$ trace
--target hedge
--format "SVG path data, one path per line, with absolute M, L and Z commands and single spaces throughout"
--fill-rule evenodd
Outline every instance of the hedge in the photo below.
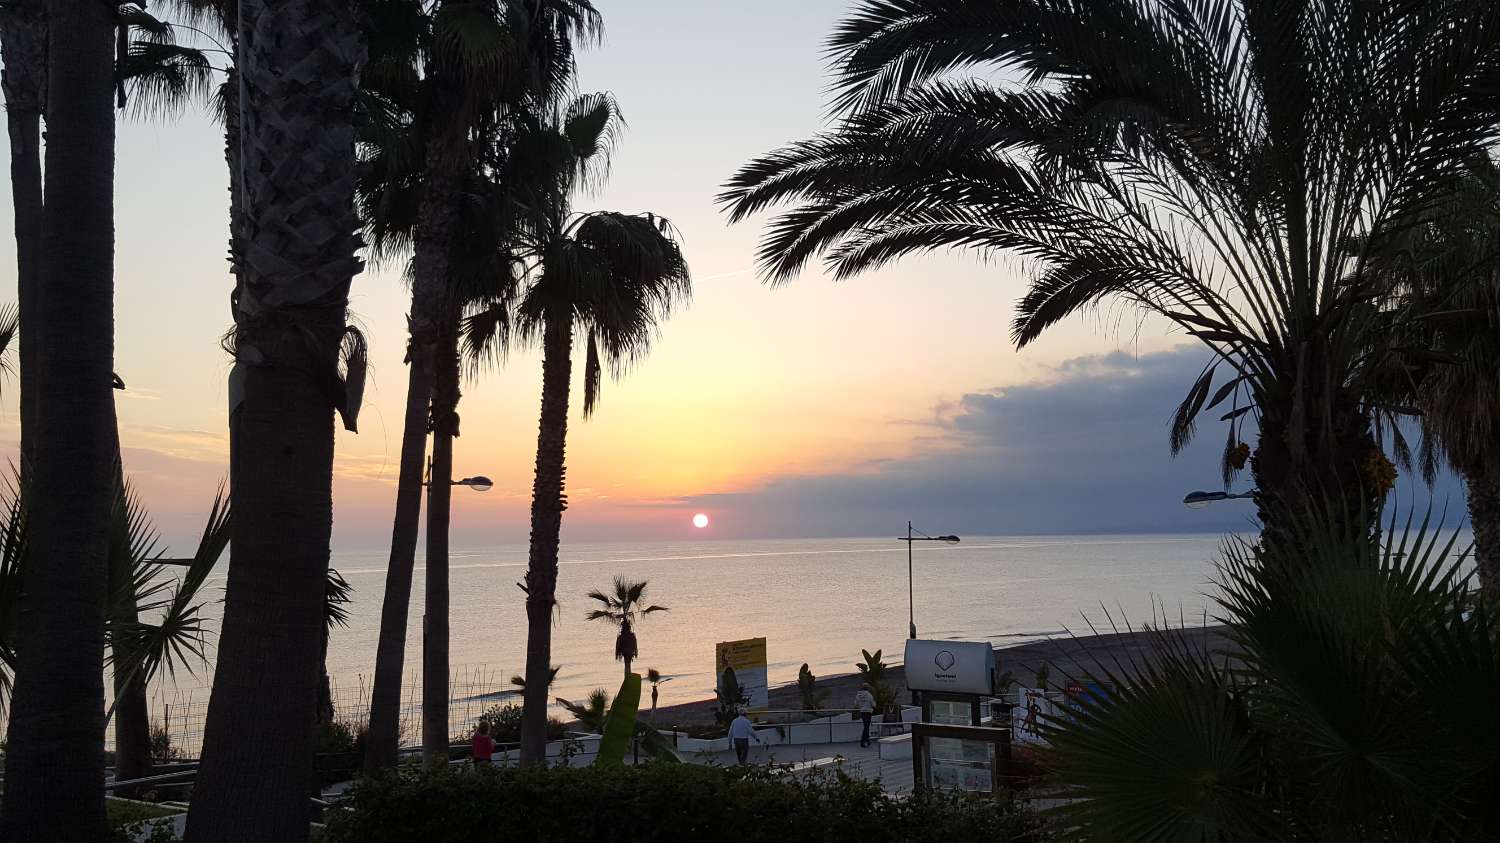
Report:
M 768 768 L 721 768 L 692 765 L 650 764 L 637 767 L 609 768 L 486 769 L 390 774 L 355 785 L 345 811 L 332 811 L 324 843 L 443 842 L 566 840 L 613 842 L 666 840 L 817 841 L 861 843 L 896 841 L 1014 840 L 1020 836 L 1024 818 L 1005 804 L 990 797 L 935 793 L 896 798 L 884 793 L 877 784 L 833 773 L 802 779 Z

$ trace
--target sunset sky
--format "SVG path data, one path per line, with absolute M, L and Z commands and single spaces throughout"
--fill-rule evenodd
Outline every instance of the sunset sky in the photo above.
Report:
M 570 508 L 563 536 L 589 540 L 702 538 L 689 521 L 696 511 L 712 515 L 709 537 L 884 534 L 903 528 L 908 516 L 930 530 L 1002 533 L 1214 529 L 1243 524 L 1251 513 L 1242 505 L 1189 514 L 1179 503 L 1185 490 L 1214 487 L 1224 431 L 1209 425 L 1196 448 L 1173 462 L 1165 446 L 1168 415 L 1206 356 L 1184 338 L 1115 310 L 1065 324 L 1020 354 L 1008 342 L 1008 324 L 1027 275 L 1020 264 L 945 253 L 837 285 L 814 267 L 786 288 L 768 289 L 752 270 L 759 223 L 728 227 L 712 199 L 725 178 L 749 157 L 819 129 L 824 119 L 822 40 L 846 5 L 842 0 L 767 0 L 758 4 L 597 0 L 607 22 L 607 44 L 581 56 L 581 90 L 612 90 L 629 123 L 607 189 L 581 206 L 663 213 L 680 228 L 695 279 L 693 302 L 667 322 L 652 354 L 623 381 L 607 383 L 597 416 L 584 424 L 576 409 L 569 441 Z M 127 468 L 170 541 L 187 541 L 227 467 L 225 356 L 218 343 L 230 319 L 225 253 L 227 188 L 220 130 L 200 111 L 177 121 L 120 122 L 117 188 L 117 369 L 130 388 L 117 401 Z M 388 542 L 405 383 L 402 361 L 408 294 L 395 267 L 372 268 L 354 279 L 351 312 L 371 340 L 372 368 L 360 435 L 338 434 L 335 540 L 337 549 L 375 549 Z M 503 367 L 466 383 L 455 472 L 492 476 L 497 486 L 489 493 L 455 492 L 455 543 L 524 542 L 539 398 L 539 356 L 521 349 Z M 0 386 L 0 438 L 13 453 L 18 430 L 13 379 Z M 9 203 L 4 202 L 0 263 L 15 266 Z

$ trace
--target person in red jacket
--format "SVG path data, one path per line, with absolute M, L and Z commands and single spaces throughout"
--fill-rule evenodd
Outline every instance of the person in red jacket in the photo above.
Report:
M 487 766 L 491 764 L 495 746 L 494 741 L 490 734 L 490 724 L 486 721 L 481 721 L 472 740 L 472 749 L 471 754 L 473 763 L 476 767 L 481 766 Z

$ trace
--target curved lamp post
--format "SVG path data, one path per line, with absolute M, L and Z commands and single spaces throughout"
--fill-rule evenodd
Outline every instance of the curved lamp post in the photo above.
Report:
M 1184 505 L 1190 509 L 1202 509 L 1215 502 L 1237 499 L 1253 498 L 1254 492 L 1235 493 L 1221 492 L 1193 491 L 1186 495 L 1183 500 Z
M 913 543 L 921 541 L 927 541 L 947 543 L 951 544 L 961 542 L 957 535 L 929 536 L 913 529 L 912 522 L 908 521 L 908 534 L 904 537 L 897 537 L 897 540 L 906 542 L 908 547 L 909 624 L 909 638 L 914 639 L 918 636 L 914 620 L 913 557 L 912 551 Z

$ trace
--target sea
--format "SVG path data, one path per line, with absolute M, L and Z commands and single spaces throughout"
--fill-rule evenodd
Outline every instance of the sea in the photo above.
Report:
M 997 646 L 1075 634 L 1083 635 L 1160 622 L 1199 624 L 1211 613 L 1216 562 L 1224 537 L 1218 534 L 963 537 L 959 544 L 919 543 L 913 548 L 911 601 L 909 610 L 907 546 L 893 537 L 630 543 L 564 543 L 561 559 L 552 661 L 561 668 L 552 695 L 578 700 L 594 688 L 617 689 L 622 671 L 613 657 L 614 630 L 603 623 L 585 621 L 590 589 L 607 589 L 615 576 L 649 581 L 648 601 L 670 607 L 639 622 L 637 671 L 653 667 L 672 678 L 660 686 L 661 706 L 713 696 L 715 642 L 765 637 L 771 686 L 794 682 L 803 662 L 819 677 L 852 672 L 863 650 L 880 651 L 888 662 L 900 662 L 911 611 L 921 638 L 991 642 Z M 526 568 L 526 547 L 520 545 L 458 548 L 451 553 L 451 667 L 454 699 L 485 704 L 506 700 L 510 677 L 523 671 L 527 629 L 520 581 Z M 327 660 L 340 716 L 357 721 L 363 714 L 372 680 L 385 577 L 385 552 L 335 552 L 332 563 L 354 588 L 349 624 L 333 631 Z M 162 678 L 153 690 L 153 713 L 192 744 L 208 701 L 212 672 L 200 663 L 196 670 Z M 424 566 L 419 557 L 408 624 L 403 704 L 414 716 L 419 700 Z M 212 658 L 219 606 L 210 606 L 206 654 Z M 223 578 L 209 582 L 210 594 L 222 595 Z M 455 723 L 475 708 L 461 705 Z

